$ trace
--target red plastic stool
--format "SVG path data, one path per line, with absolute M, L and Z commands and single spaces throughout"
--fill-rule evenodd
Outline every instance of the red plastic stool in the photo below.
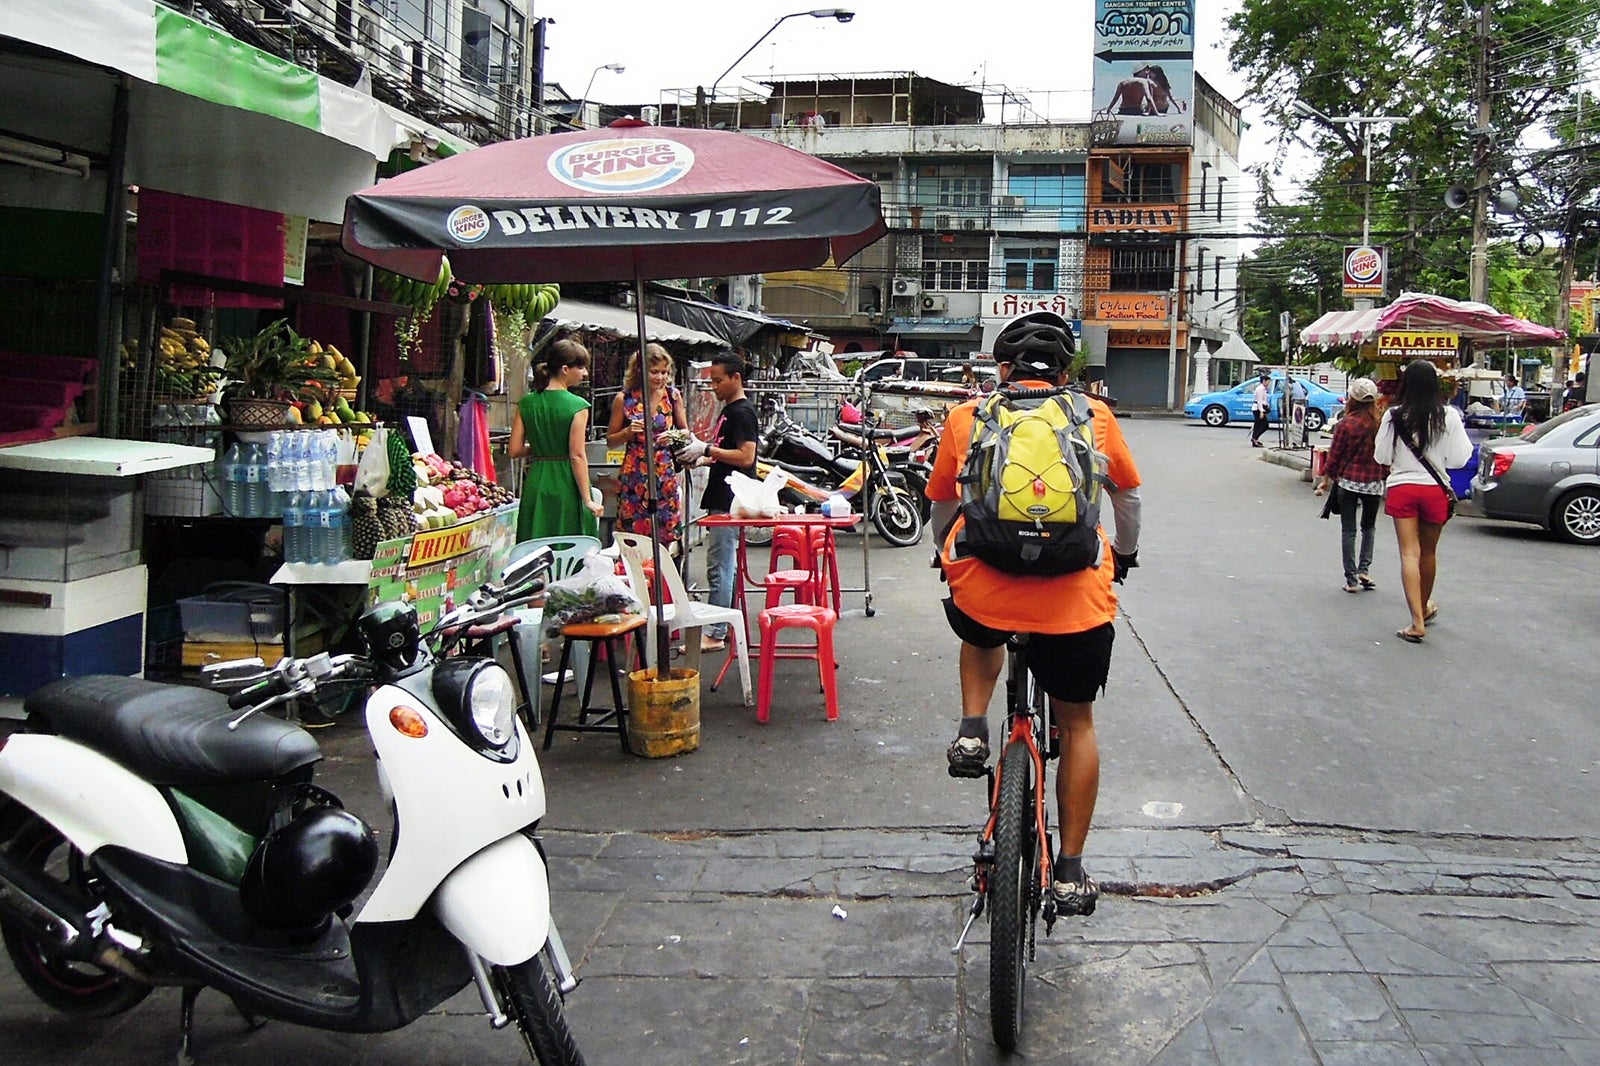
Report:
M 765 724 L 769 718 L 775 661 L 780 658 L 796 658 L 813 659 L 817 662 L 821 687 L 825 700 L 827 721 L 838 719 L 836 683 L 837 664 L 834 658 L 833 636 L 837 615 L 828 608 L 811 604 L 788 604 L 764 609 L 759 616 L 761 647 L 757 721 Z M 798 650 L 780 651 L 776 636 L 783 628 L 808 628 L 816 634 L 816 643 Z
M 773 530 L 773 537 L 769 558 L 769 570 L 781 570 L 778 564 L 780 559 L 790 560 L 793 569 L 813 569 L 813 542 L 808 535 L 810 531 L 807 527 L 792 525 L 776 525 Z
M 812 527 L 809 531 L 812 561 L 811 568 L 815 576 L 813 602 L 826 605 L 831 597 L 831 606 L 836 614 L 842 613 L 842 588 L 839 571 L 836 542 L 830 529 Z
M 772 571 L 763 577 L 764 597 L 763 608 L 777 607 L 785 591 L 793 591 L 795 604 L 811 604 L 817 602 L 816 589 L 816 574 L 811 569 L 787 569 Z

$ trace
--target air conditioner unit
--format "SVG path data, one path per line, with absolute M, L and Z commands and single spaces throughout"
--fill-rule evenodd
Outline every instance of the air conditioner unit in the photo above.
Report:
M 944 295 L 929 294 L 921 296 L 921 308 L 923 312 L 945 312 L 948 308 L 948 297 Z
M 996 197 L 996 203 L 997 207 L 1008 210 L 1019 211 L 1026 207 L 1026 201 L 1025 197 L 1018 195 L 1000 195 Z
M 921 286 L 918 280 L 911 278 L 896 278 L 893 283 L 893 293 L 897 296 L 915 296 L 920 294 Z

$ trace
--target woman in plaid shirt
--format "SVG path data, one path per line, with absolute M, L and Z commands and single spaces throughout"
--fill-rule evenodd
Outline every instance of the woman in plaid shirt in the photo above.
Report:
M 1368 575 L 1374 549 L 1375 527 L 1389 468 L 1375 462 L 1373 457 L 1378 421 L 1376 409 L 1377 386 L 1370 378 L 1356 378 L 1348 386 L 1345 413 L 1336 426 L 1323 479 L 1317 490 L 1318 496 L 1336 484 L 1341 521 L 1344 591 L 1352 593 L 1377 587 Z M 1357 551 L 1357 509 L 1360 513 L 1360 545 Z

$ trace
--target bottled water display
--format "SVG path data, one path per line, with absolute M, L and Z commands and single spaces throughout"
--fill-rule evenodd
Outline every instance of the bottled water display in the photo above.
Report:
M 217 463 L 223 484 L 226 513 L 240 518 L 282 518 L 285 562 L 334 564 L 349 558 L 350 511 L 348 494 L 337 484 L 340 442 L 336 431 L 273 431 L 265 441 L 237 442 L 231 445 Z M 162 424 L 177 424 L 178 411 L 165 411 Z

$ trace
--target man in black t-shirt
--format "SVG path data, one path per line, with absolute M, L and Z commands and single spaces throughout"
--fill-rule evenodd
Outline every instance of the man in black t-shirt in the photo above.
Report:
M 724 405 L 711 442 L 693 440 L 676 454 L 686 464 L 709 465 L 708 483 L 701 500 L 701 510 L 707 513 L 730 513 L 733 493 L 726 478 L 734 469 L 748 475 L 754 472 L 759 436 L 759 417 L 753 404 L 746 397 L 744 386 L 745 364 L 737 353 L 727 352 L 714 356 L 708 373 L 714 393 Z M 731 527 L 712 528 L 707 556 L 707 579 L 710 603 L 726 607 L 733 606 L 734 583 L 737 578 L 738 529 Z M 707 626 L 702 642 L 703 651 L 721 650 L 725 645 L 726 625 Z

